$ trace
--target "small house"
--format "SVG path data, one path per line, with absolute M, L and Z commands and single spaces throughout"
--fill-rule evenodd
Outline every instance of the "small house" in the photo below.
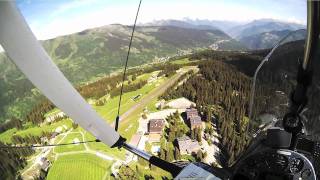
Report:
M 186 118 L 188 121 L 191 117 L 195 116 L 199 116 L 198 113 L 197 109 L 193 108 L 190 108 L 186 109 Z
M 180 153 L 181 155 L 188 154 L 196 153 L 199 149 L 200 151 L 200 146 L 198 142 L 195 140 L 190 139 L 188 136 L 184 136 L 176 139 Z
M 162 131 L 165 125 L 165 123 L 163 119 L 151 119 L 149 122 L 148 130 L 149 134 L 162 134 Z
M 189 108 L 187 109 L 186 110 L 186 116 L 187 122 L 189 125 L 191 129 L 191 130 L 195 128 L 200 128 L 202 127 L 202 123 L 201 118 L 198 113 L 197 109 L 193 108 Z
M 40 166 L 41 170 L 45 171 L 46 173 L 51 165 L 50 161 L 45 157 L 42 157 L 40 160 Z
M 190 121 L 190 126 L 191 130 L 197 128 L 201 128 L 202 127 L 202 123 L 201 118 L 200 116 L 192 116 L 191 118 L 190 116 L 189 123 Z

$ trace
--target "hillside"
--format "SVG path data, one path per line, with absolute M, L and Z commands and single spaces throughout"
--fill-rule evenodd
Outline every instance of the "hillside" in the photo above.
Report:
M 243 37 L 240 38 L 239 41 L 248 48 L 251 49 L 266 49 L 271 48 L 284 37 L 288 34 L 292 32 L 294 32 L 290 30 L 284 30 L 280 31 L 273 31 L 261 33 Z M 300 30 L 299 30 L 288 37 L 287 42 L 292 41 L 300 40 L 305 39 L 306 35 L 306 30 L 304 29 Z
M 271 19 L 261 19 L 259 20 L 255 20 L 246 24 L 233 27 L 230 29 L 226 31 L 229 35 L 237 39 L 243 38 L 243 37 L 272 31 L 293 30 L 302 29 L 306 27 L 303 25 L 294 23 L 279 21 Z
M 224 24 L 222 21 L 196 20 L 194 20 L 186 19 L 184 20 L 159 20 L 144 24 L 144 26 L 163 26 L 168 27 L 166 26 L 174 27 L 191 29 L 198 30 L 214 31 L 215 33 L 222 34 L 220 33 L 226 34 L 222 31 L 224 31 L 226 27 L 233 27 L 234 23 L 226 21 Z M 214 50 L 228 50 L 233 51 L 244 50 L 248 49 L 242 43 L 234 39 L 230 38 L 224 38 L 226 39 L 221 39 L 210 45 L 210 48 Z M 225 25 L 224 29 L 222 27 Z
M 184 21 L 194 25 L 201 25 L 212 26 L 217 28 L 225 32 L 228 32 L 228 30 L 240 25 L 244 24 L 245 23 L 235 21 L 221 20 L 217 20 L 199 19 L 195 19 L 183 18 Z
M 120 25 L 108 25 L 103 27 L 86 30 L 78 33 L 60 37 L 42 42 L 48 53 L 69 80 L 75 84 L 77 84 L 91 80 L 119 70 L 123 67 L 131 33 L 132 27 Z M 137 27 L 130 55 L 129 66 L 136 66 L 151 62 L 164 60 L 171 56 L 179 55 L 190 52 L 197 49 L 206 48 L 218 41 L 231 39 L 228 35 L 219 30 L 208 30 L 190 29 L 168 26 L 144 26 L 142 27 Z M 29 91 L 34 87 L 31 84 L 2 53 L 0 56 L 0 95 L 0 122 L 11 116 L 16 116 L 22 118 L 24 114 L 30 110 L 39 96 L 38 90 Z

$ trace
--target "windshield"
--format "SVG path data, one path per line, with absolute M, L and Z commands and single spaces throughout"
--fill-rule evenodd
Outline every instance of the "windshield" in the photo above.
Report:
M 17 7 L 50 59 L 70 82 L 81 96 L 100 117 L 104 125 L 118 128 L 117 132 L 132 146 L 169 162 L 203 162 L 215 167 L 226 167 L 232 165 L 246 149 L 249 144 L 260 132 L 282 119 L 290 104 L 289 97 L 296 84 L 296 76 L 299 62 L 303 60 L 306 12 L 305 3 L 292 2 L 288 4 L 264 1 L 242 3 L 230 1 L 221 2 L 213 1 L 146 1 L 141 3 L 141 10 L 137 12 L 139 1 L 61 1 L 17 1 Z M 8 42 L 0 41 L 0 90 L 0 179 L 25 179 L 36 178 L 52 180 L 59 179 L 173 179 L 169 173 L 121 148 L 111 148 L 99 140 L 93 134 L 99 135 L 107 132 L 87 131 L 80 123 L 52 101 L 46 97 L 39 87 L 35 86 L 11 58 L 8 49 L 16 46 L 8 46 Z M 320 72 L 316 73 L 309 95 L 309 103 L 303 114 L 306 131 L 311 134 L 317 134 L 319 106 L 317 102 L 319 96 L 317 80 Z M 52 87 L 53 83 L 46 79 L 54 77 L 49 73 L 36 78 L 46 82 L 46 90 L 54 89 L 58 95 L 64 93 L 59 85 Z M 72 109 L 79 110 L 80 106 L 72 101 L 72 97 L 63 97 L 64 102 Z M 96 120 L 88 118 L 84 124 L 90 126 Z M 41 67 L 37 63 L 31 71 L 38 72 Z M 23 56 L 22 62 L 35 62 Z M 19 43 L 28 48 L 30 44 Z
M 274 125 L 278 126 L 282 126 L 281 121 L 287 112 L 291 102 L 290 98 L 294 89 L 295 89 L 298 69 L 300 63 L 302 62 L 304 53 L 304 40 L 302 40 L 284 43 L 274 49 L 273 53 L 271 53 L 269 58 L 267 58 L 258 71 L 256 69 L 256 78 L 253 84 L 254 85 L 251 91 L 251 101 L 252 105 L 250 109 L 251 115 L 251 119 L 248 133 L 254 137 L 263 130 Z M 315 140 L 319 139 L 319 132 L 317 127 L 319 122 L 319 107 L 317 102 L 319 97 L 319 72 L 314 71 L 311 85 L 307 93 L 308 102 L 305 108 L 303 109 L 301 114 L 304 127 L 303 132 Z M 313 64 L 313 68 L 317 69 L 319 63 L 316 60 Z M 287 39 L 290 39 L 290 36 L 295 34 L 291 34 Z
M 290 100 L 291 95 L 296 85 L 297 74 L 299 65 L 302 62 L 304 50 L 304 36 L 301 36 L 301 39 L 296 41 L 290 41 L 290 39 L 296 35 L 305 31 L 306 30 L 298 30 L 287 34 L 268 52 L 264 52 L 267 54 L 263 59 L 255 71 L 255 75 L 253 77 L 253 81 L 251 90 L 250 105 L 249 110 L 250 124 L 247 131 L 255 136 L 262 130 L 272 126 L 278 121 L 283 119 L 284 115 L 289 112 Z

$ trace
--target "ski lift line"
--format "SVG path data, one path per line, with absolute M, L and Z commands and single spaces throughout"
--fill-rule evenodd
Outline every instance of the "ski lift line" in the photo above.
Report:
M 126 60 L 124 68 L 122 81 L 120 94 L 119 99 L 117 115 L 116 120 L 115 127 L 115 131 L 118 131 L 119 122 L 120 118 L 120 113 L 121 103 L 123 91 L 124 83 L 126 75 L 127 67 L 128 62 L 131 48 L 132 43 L 135 30 L 136 24 L 138 17 L 141 4 L 142 0 L 140 0 L 139 3 L 138 8 L 136 14 L 135 20 L 133 25 L 132 32 L 130 38 L 128 49 L 127 53 Z
M 75 145 L 88 143 L 101 142 L 98 140 L 89 140 L 91 141 L 86 141 L 76 142 L 70 143 L 54 144 L 42 145 L 38 145 L 22 146 L 15 145 L 11 146 L 0 146 L 0 149 L 12 149 L 29 148 L 34 148 L 51 147 L 64 146 L 71 145 Z
M 92 108 L 70 83 L 52 60 L 38 41 L 32 32 L 30 28 L 13 1 L 0 1 L 0 43 L 9 57 L 34 85 L 54 104 L 63 111 L 78 124 L 93 135 L 102 142 L 111 147 L 117 144 L 123 138 L 95 112 Z
M 285 36 L 277 42 L 277 43 L 267 55 L 261 62 L 257 68 L 254 75 L 252 86 L 250 94 L 249 111 L 249 119 L 252 119 L 252 112 L 254 100 L 255 90 L 257 76 L 261 68 L 265 63 L 269 61 L 269 59 L 274 52 L 282 43 L 283 42 L 289 37 L 295 33 L 302 30 L 303 29 L 300 29 L 290 32 Z M 247 127 L 247 132 L 248 130 L 248 125 Z

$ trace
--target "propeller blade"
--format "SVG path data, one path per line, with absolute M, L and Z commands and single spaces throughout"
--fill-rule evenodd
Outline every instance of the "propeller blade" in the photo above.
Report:
M 40 91 L 59 108 L 63 111 L 78 124 L 91 133 L 98 139 L 109 146 L 113 146 L 122 139 L 120 135 L 100 117 L 75 89 L 58 68 L 51 59 L 33 34 L 25 20 L 17 8 L 14 2 L 6 1 L 2 1 L 0 4 L 0 43 L 10 58 L 17 66 Z

